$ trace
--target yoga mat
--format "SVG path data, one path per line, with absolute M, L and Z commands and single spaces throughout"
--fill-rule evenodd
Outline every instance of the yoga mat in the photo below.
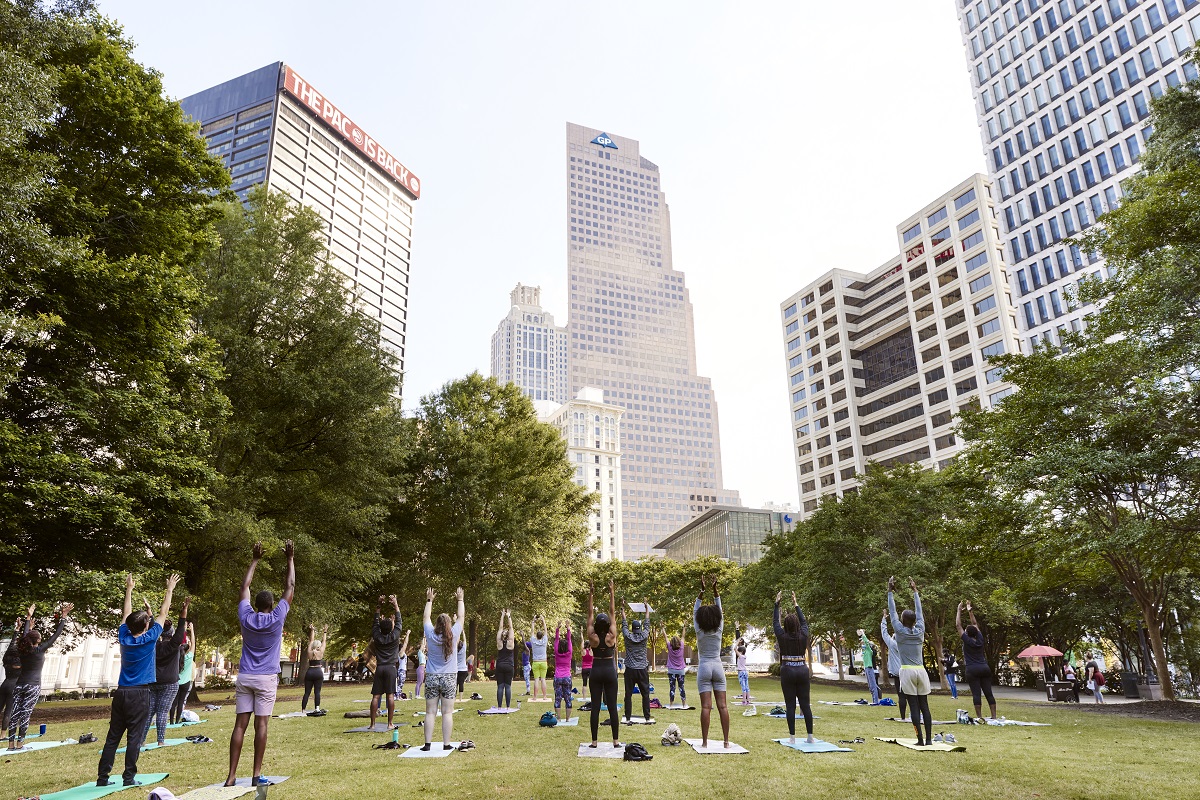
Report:
M 513 708 L 491 708 L 484 710 L 479 710 L 478 715 L 501 715 L 515 713 L 520 709 Z
M 851 749 L 838 746 L 832 743 L 821 740 L 817 740 L 811 744 L 802 739 L 798 738 L 794 744 L 785 739 L 774 739 L 773 741 L 777 742 L 785 747 L 807 753 L 842 752 L 854 752 Z
M 398 756 L 401 758 L 442 758 L 447 757 L 454 753 L 461 742 L 451 741 L 452 750 L 444 750 L 442 742 L 438 741 L 432 743 L 429 751 L 422 751 L 419 746 L 413 746 Z
M 787 720 L 786 714 L 768 714 L 764 715 L 769 718 Z M 803 715 L 797 709 L 797 713 L 795 718 L 799 721 L 803 719 Z M 821 717 L 813 714 L 813 719 L 818 721 Z
M 957 720 L 933 720 L 931 724 L 934 726 L 941 726 L 958 724 Z M 913 724 L 911 718 L 901 718 L 889 717 L 885 720 L 899 722 L 907 724 Z
M 870 705 L 864 703 L 862 704 L 853 702 L 831 701 L 818 701 L 819 704 L 838 706 L 861 707 L 870 707 Z
M 621 719 L 622 724 L 631 725 L 647 725 L 656 724 L 656 721 L 653 717 L 648 720 L 640 716 L 632 716 L 628 719 Z
M 624 747 L 614 748 L 610 742 L 599 742 L 596 748 L 591 748 L 590 743 L 580 743 L 577 754 L 581 758 L 623 759 L 624 755 Z
M 29 752 L 47 749 L 69 744 L 76 744 L 77 742 L 71 739 L 63 741 L 27 742 L 21 749 L 13 750 L 0 749 L 0 754 L 5 755 L 13 755 L 18 753 Z
M 276 718 L 281 719 L 296 718 L 303 717 L 307 717 L 307 712 L 303 711 L 298 711 L 296 712 L 291 712 L 283 714 L 277 715 L 276 714 Z M 368 719 L 369 717 L 369 711 L 368 713 Z
M 179 797 L 179 800 L 234 800 L 245 795 L 256 791 L 256 787 L 247 785 L 227 787 L 220 785 L 203 787 L 192 790 Z
M 694 710 L 697 708 L 693 706 L 673 705 L 669 705 L 664 707 L 665 710 Z
M 941 742 L 934 742 L 926 745 L 918 746 L 915 739 L 909 738 L 900 738 L 874 737 L 880 741 L 894 743 L 912 750 L 925 751 L 958 752 L 966 752 L 966 747 L 959 744 L 949 744 Z
M 178 745 L 191 743 L 185 738 L 168 738 L 162 747 L 169 747 Z M 160 745 L 156 743 L 141 746 L 141 752 L 146 752 L 152 750 L 160 749 Z M 115 751 L 118 753 L 125 753 L 127 748 L 123 747 Z
M 560 727 L 577 726 L 579 723 L 580 716 L 576 716 L 567 721 L 560 720 L 555 727 Z
M 171 723 L 166 726 L 167 729 L 176 729 L 205 723 L 208 719 L 200 719 L 202 720 L 191 722 L 193 721 L 185 721 L 177 723 Z
M 419 712 L 414 712 L 413 716 L 424 717 L 428 713 L 424 711 L 417 711 Z M 452 713 L 455 714 L 459 713 L 463 709 L 459 709 L 455 708 L 457 709 L 453 709 Z M 435 716 L 442 716 L 442 712 L 440 708 L 436 712 Z
M 378 722 L 373 726 L 367 726 L 359 727 L 344 731 L 344 733 L 382 733 L 389 732 L 386 722 L 382 723 Z
M 707 748 L 702 748 L 702 739 L 685 739 L 686 742 L 691 745 L 696 752 L 702 754 L 744 754 L 750 752 L 745 748 L 732 742 L 729 748 L 724 747 L 723 741 L 710 739 L 709 743 Z
M 76 787 L 61 791 L 40 795 L 41 800 L 97 800 L 133 787 L 127 787 L 122 784 L 120 776 L 118 774 L 115 780 L 111 785 L 103 787 L 96 786 L 94 780 Z M 168 773 L 142 773 L 137 776 L 145 789 L 168 778 Z
M 239 787 L 254 787 L 253 777 L 235 778 L 235 785 Z M 265 776 L 271 786 L 277 784 L 287 781 L 290 776 Z M 217 783 L 205 788 L 225 788 L 222 783 Z
M 1004 719 L 1000 720 L 986 719 L 986 724 L 990 726 L 1025 726 L 1029 727 L 1034 726 L 1052 726 L 1048 723 L 1042 723 Z

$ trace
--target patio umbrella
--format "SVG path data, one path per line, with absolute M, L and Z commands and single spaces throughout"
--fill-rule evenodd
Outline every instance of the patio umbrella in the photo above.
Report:
M 1028 657 L 1033 658 L 1053 657 L 1062 656 L 1062 652 L 1052 647 L 1040 645 L 1032 645 L 1019 653 L 1017 657 L 1022 658 Z

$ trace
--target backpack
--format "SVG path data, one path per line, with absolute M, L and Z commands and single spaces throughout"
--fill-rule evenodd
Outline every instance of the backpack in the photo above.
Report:
M 656 698 L 652 698 L 649 704 L 651 709 L 659 709 L 663 708 L 661 702 Z
M 539 720 L 539 726 L 546 727 L 555 727 L 558 723 L 558 717 L 551 711 L 544 712 Z
M 648 761 L 654 758 L 651 756 L 642 744 L 636 742 L 625 745 L 624 751 L 623 760 L 628 761 Z

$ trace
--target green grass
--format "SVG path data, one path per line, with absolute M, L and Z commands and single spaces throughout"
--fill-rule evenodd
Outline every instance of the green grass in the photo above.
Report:
M 776 797 L 791 794 L 907 800 L 920 797 L 1065 798 L 1182 797 L 1194 783 L 1193 763 L 1200 741 L 1200 725 L 1149 721 L 1114 713 L 1089 713 L 1077 707 L 1002 701 L 1000 712 L 1011 718 L 1054 723 L 1046 728 L 950 726 L 967 753 L 915 752 L 871 739 L 875 736 L 912 736 L 912 727 L 883 720 L 896 709 L 819 706 L 815 700 L 850 700 L 862 694 L 817 684 L 813 692 L 816 737 L 827 740 L 866 738 L 852 753 L 802 754 L 770 742 L 786 735 L 786 722 L 761 715 L 747 719 L 733 706 L 731 739 L 752 751 L 748 755 L 700 756 L 687 747 L 665 748 L 658 743 L 663 727 L 673 720 L 688 738 L 699 737 L 699 711 L 658 711 L 658 726 L 622 728 L 623 741 L 641 741 L 655 757 L 650 764 L 576 758 L 577 744 L 589 738 L 586 717 L 579 728 L 540 729 L 536 719 L 550 704 L 526 704 L 518 715 L 480 717 L 474 712 L 491 704 L 492 683 L 470 685 L 489 700 L 467 703 L 455 718 L 454 739 L 471 738 L 479 749 L 437 760 L 399 760 L 393 752 L 370 750 L 388 734 L 342 734 L 364 721 L 342 719 L 343 711 L 363 709 L 367 687 L 337 687 L 325 691 L 326 718 L 272 720 L 265 772 L 293 776 L 289 782 L 271 790 L 273 797 L 302 799 L 407 797 L 462 798 L 709 798 Z M 209 722 L 170 735 L 204 734 L 215 740 L 212 744 L 179 746 L 142 754 L 139 769 L 172 773 L 164 784 L 176 794 L 223 779 L 227 766 L 227 745 L 234 714 L 229 706 L 206 714 Z M 72 787 L 94 778 L 100 742 L 0 758 L 0 799 Z M 47 737 L 61 739 L 92 731 L 103 741 L 108 715 L 95 720 L 51 725 Z M 767 701 L 783 698 L 776 680 L 752 679 L 754 696 Z M 937 695 L 930 700 L 935 719 L 950 719 L 961 702 Z M 400 702 L 397 717 L 410 725 L 423 701 Z M 248 732 L 239 775 L 249 775 L 253 743 Z M 423 740 L 419 728 L 404 728 L 399 741 L 419 745 Z M 119 794 L 121 800 L 147 797 L 148 787 Z M 298 710 L 299 702 L 277 704 L 276 712 Z M 713 728 L 719 740 L 719 723 L 714 710 Z

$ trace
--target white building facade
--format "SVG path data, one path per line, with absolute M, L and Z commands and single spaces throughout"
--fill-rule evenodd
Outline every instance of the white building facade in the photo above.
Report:
M 566 328 L 556 326 L 552 315 L 541 307 L 540 288 L 518 284 L 510 294 L 510 312 L 498 325 L 491 342 L 491 375 L 502 382 L 516 384 L 532 401 L 550 401 L 557 405 L 567 402 L 567 352 L 568 334 Z
M 566 163 L 569 300 L 569 391 L 595 386 L 604 392 L 604 402 L 625 409 L 620 434 L 627 475 L 622 493 L 625 559 L 653 555 L 653 546 L 687 521 L 715 505 L 741 505 L 738 494 L 723 487 L 717 405 L 711 380 L 698 374 L 692 310 L 683 274 L 673 267 L 669 212 L 657 165 L 640 155 L 639 142 L 568 122 Z
M 822 497 L 856 490 L 869 462 L 887 466 L 914 462 L 940 469 L 962 446 L 954 432 L 954 419 L 964 408 L 992 408 L 1013 390 L 998 369 L 988 365 L 989 357 L 1019 351 L 1019 333 L 989 180 L 977 174 L 930 203 L 896 227 L 901 253 L 867 274 L 839 268 L 827 272 L 781 303 L 780 309 L 801 518 L 812 515 Z
M 404 367 L 412 241 L 413 205 L 422 191 L 419 179 L 334 104 L 287 65 L 280 61 L 180 100 L 183 111 L 199 122 L 210 153 L 222 158 L 233 176 L 232 189 L 243 201 L 254 186 L 264 183 L 314 210 L 324 221 L 331 263 L 340 271 L 357 308 L 379 323 L 381 341 L 396 356 L 400 373 Z
M 575 471 L 573 479 L 576 484 L 597 495 L 598 499 L 588 518 L 588 551 L 595 561 L 623 560 L 622 497 L 621 421 L 624 411 L 621 407 L 604 402 L 604 391 L 594 387 L 585 387 L 572 399 L 545 415 L 541 420 L 557 427 L 566 442 L 568 459 Z
M 1089 310 L 1071 298 L 1081 277 L 1106 275 L 1102 261 L 1064 242 L 1094 224 L 1100 215 L 1120 204 L 1122 180 L 1134 172 L 1149 135 L 1149 102 L 1169 89 L 1198 76 L 1186 53 L 1200 35 L 1200 0 L 957 0 L 956 5 L 972 83 L 984 152 L 994 186 L 1025 351 L 1044 341 L 1060 346 L 1062 332 L 1080 329 Z

